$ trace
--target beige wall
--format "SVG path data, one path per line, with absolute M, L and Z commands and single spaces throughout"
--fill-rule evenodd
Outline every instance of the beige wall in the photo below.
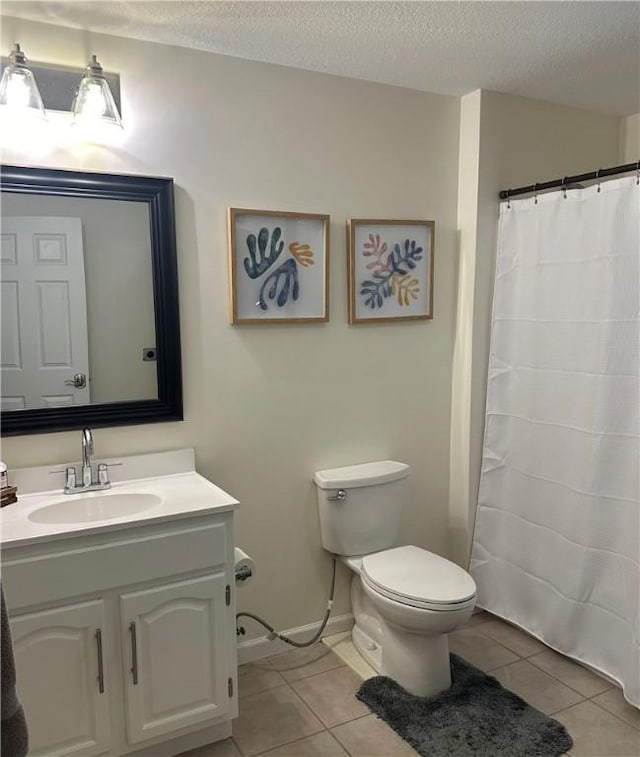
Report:
M 620 163 L 625 164 L 638 161 L 640 158 L 640 113 L 621 119 L 620 140 Z
M 4 151 L 6 162 L 171 176 L 175 177 L 185 395 L 185 422 L 102 430 L 96 433 L 97 454 L 105 456 L 195 446 L 199 470 L 240 499 L 237 542 L 255 557 L 259 575 L 240 594 L 240 607 L 264 615 L 279 628 L 295 627 L 322 616 L 331 567 L 320 547 L 312 474 L 315 469 L 390 456 L 412 464 L 411 499 L 404 523 L 405 538 L 466 564 L 480 464 L 498 189 L 615 164 L 619 149 L 619 118 L 490 92 L 474 92 L 461 100 L 186 50 L 4 19 L 1 42 L 7 50 L 15 39 L 28 40 L 31 58 L 81 67 L 94 51 L 105 67 L 121 71 L 126 131 L 119 146 L 69 144 L 37 157 L 25 151 Z M 330 322 L 326 325 L 228 326 L 225 208 L 230 206 L 331 213 Z M 350 216 L 427 218 L 436 221 L 435 316 L 432 323 L 347 326 L 345 220 Z M 79 434 L 69 433 L 5 439 L 2 454 L 11 467 L 78 459 Z M 336 613 L 347 611 L 346 575 L 341 571 Z
M 151 256 L 148 207 L 144 204 L 136 202 L 52 196 L 35 196 L 3 192 L 2 197 L 2 216 L 56 216 L 81 218 L 85 266 L 91 399 L 92 403 L 157 398 L 157 373 L 155 361 L 142 361 L 143 348 L 155 346 L 155 331 Z
M 475 197 L 466 197 L 460 213 L 460 235 L 468 243 L 461 246 L 458 298 L 459 303 L 452 404 L 452 434 L 450 518 L 453 557 L 463 565 L 467 565 L 474 518 L 482 450 L 493 275 L 500 190 L 616 165 L 618 157 L 620 121 L 618 117 L 487 91 L 472 93 L 462 98 L 461 147 L 460 196 L 467 182 L 475 186 Z
M 35 60 L 82 66 L 94 51 L 104 67 L 120 71 L 127 129 L 122 144 L 112 147 L 71 144 L 37 157 L 27 151 L 4 150 L 5 162 L 171 176 L 175 178 L 184 373 L 185 422 L 98 430 L 95 435 L 96 455 L 114 455 L 195 446 L 198 470 L 240 499 L 236 541 L 256 559 L 259 575 L 240 594 L 240 607 L 264 615 L 278 628 L 296 627 L 322 617 L 330 575 L 330 561 L 320 547 L 312 473 L 316 469 L 389 456 L 412 465 L 411 496 L 403 533 L 415 543 L 445 554 L 448 547 L 449 430 L 457 248 L 456 224 L 459 100 L 220 56 L 4 19 L 1 43 L 6 50 L 19 38 Z M 232 327 L 227 322 L 227 274 L 225 209 L 229 206 L 317 212 L 331 214 L 330 320 L 329 324 Z M 345 222 L 348 217 L 427 218 L 436 221 L 434 320 L 430 322 L 353 326 L 347 325 Z M 10 467 L 59 462 L 79 458 L 79 432 L 5 439 L 1 453 Z M 342 571 L 336 613 L 348 611 L 345 576 Z M 247 623 L 250 636 L 263 633 Z

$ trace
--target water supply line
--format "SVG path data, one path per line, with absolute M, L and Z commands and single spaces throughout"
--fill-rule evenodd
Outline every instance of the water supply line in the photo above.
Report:
M 299 648 L 304 648 L 312 645 L 318 641 L 326 626 L 331 613 L 335 593 L 336 571 L 336 556 L 332 555 L 333 564 L 330 597 L 327 604 L 325 615 L 319 627 L 313 637 L 307 641 L 303 642 L 296 641 L 285 635 L 278 632 L 267 622 L 255 614 L 248 612 L 240 612 L 236 614 L 236 624 L 240 617 L 248 617 L 256 621 L 269 631 L 267 638 L 272 641 L 278 639 L 292 646 Z M 238 633 L 244 633 L 244 629 L 239 628 Z

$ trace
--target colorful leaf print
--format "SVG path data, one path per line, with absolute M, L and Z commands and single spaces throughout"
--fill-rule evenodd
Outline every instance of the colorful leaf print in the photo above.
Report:
M 423 248 L 419 246 L 415 240 L 406 239 L 401 247 L 400 243 L 395 243 L 392 250 L 383 262 L 382 256 L 387 249 L 386 243 L 381 244 L 380 235 L 369 234 L 369 242 L 363 244 L 362 256 L 375 256 L 376 260 L 369 263 L 366 268 L 373 271 L 373 277 L 361 283 L 360 294 L 363 298 L 365 306 L 374 309 L 383 307 L 385 297 L 397 296 L 399 306 L 408 306 L 416 299 L 420 290 L 418 279 L 410 277 L 408 271 L 416 268 L 417 264 L 422 258 Z
M 257 237 L 253 234 L 249 234 L 246 241 L 249 252 L 249 258 L 244 258 L 243 263 L 248 276 L 253 279 L 257 278 L 265 272 L 275 261 L 282 252 L 284 245 L 284 241 L 280 241 L 282 232 L 280 227 L 275 227 L 271 236 L 271 242 L 267 253 L 267 246 L 269 239 L 269 231 L 267 227 L 262 227 L 259 232 Z
M 288 248 L 290 253 L 301 266 L 306 267 L 313 265 L 315 262 L 313 258 L 315 255 L 308 244 L 301 244 L 297 242 L 292 242 Z

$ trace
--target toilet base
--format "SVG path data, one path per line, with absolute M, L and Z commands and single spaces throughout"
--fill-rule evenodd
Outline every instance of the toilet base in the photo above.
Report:
M 409 633 L 383 622 L 382 667 L 383 674 L 394 680 L 409 692 L 420 697 L 432 697 L 450 688 L 451 678 L 448 637 L 446 633 L 430 636 Z
M 383 675 L 382 670 L 382 652 L 380 644 L 372 638 L 356 624 L 352 629 L 352 641 L 355 648 L 361 656 L 378 674 Z
M 447 633 L 429 637 L 407 633 L 391 627 L 382 620 L 381 625 L 382 637 L 378 643 L 356 624 L 352 630 L 352 641 L 355 648 L 364 660 L 379 674 L 391 678 L 412 694 L 422 697 L 431 697 L 451 687 L 451 678 L 448 639 Z
M 423 697 L 433 696 L 449 688 L 451 684 L 448 635 L 442 632 L 431 635 L 413 633 L 388 623 L 380 614 L 374 604 L 363 591 L 360 575 L 355 574 L 352 579 L 351 590 L 352 607 L 355 623 L 352 632 L 352 640 L 355 648 L 367 663 L 379 674 L 391 678 L 412 694 Z

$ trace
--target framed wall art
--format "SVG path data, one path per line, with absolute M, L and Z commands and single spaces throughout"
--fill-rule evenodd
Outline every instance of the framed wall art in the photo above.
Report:
M 231 322 L 235 324 L 246 324 L 296 322 L 319 322 L 328 320 L 329 215 L 228 208 L 228 228 Z
M 433 319 L 434 222 L 422 220 L 384 220 L 351 218 L 347 222 L 349 323 L 367 323 L 406 320 Z

